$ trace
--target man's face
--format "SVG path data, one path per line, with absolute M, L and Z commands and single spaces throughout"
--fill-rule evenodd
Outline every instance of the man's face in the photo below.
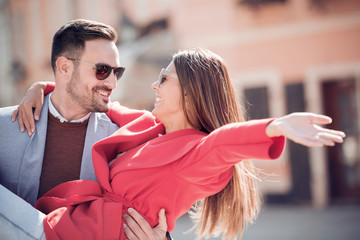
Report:
M 109 110 L 110 106 L 110 95 L 113 89 L 115 89 L 117 84 L 117 79 L 113 72 L 104 80 L 97 80 L 95 73 L 95 67 L 85 63 L 97 64 L 102 63 L 107 64 L 113 67 L 116 67 L 120 65 L 119 60 L 119 55 L 118 50 L 114 42 L 102 39 L 98 39 L 85 42 L 85 48 L 79 63 L 74 61 L 74 71 L 69 82 L 66 87 L 66 90 L 73 101 L 85 110 L 89 112 L 105 112 Z

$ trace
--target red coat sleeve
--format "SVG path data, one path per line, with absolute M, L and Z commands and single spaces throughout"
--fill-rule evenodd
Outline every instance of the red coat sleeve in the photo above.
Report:
M 121 127 L 135 120 L 141 119 L 145 122 L 149 122 L 152 127 L 155 123 L 155 119 L 150 112 L 143 110 L 139 110 L 131 109 L 121 105 L 120 104 L 119 102 L 113 102 L 111 105 L 110 109 L 107 113 L 106 111 L 107 116 L 111 119 L 111 121 Z
M 228 124 L 214 131 L 202 140 L 198 147 L 187 156 L 186 160 L 179 162 L 174 170 L 178 176 L 182 177 L 188 181 L 196 182 L 200 184 L 208 184 L 213 181 L 218 182 L 221 177 L 221 173 L 227 172 L 225 175 L 229 176 L 227 171 L 235 164 L 245 159 L 277 159 L 281 154 L 285 145 L 285 137 L 280 137 L 270 138 L 266 136 L 265 129 L 267 125 L 273 119 L 265 119 L 263 120 L 256 120 L 239 123 Z M 195 170 L 196 174 L 191 173 Z
M 47 82 L 47 86 L 44 92 L 45 97 L 47 95 L 54 90 L 55 86 L 55 82 Z

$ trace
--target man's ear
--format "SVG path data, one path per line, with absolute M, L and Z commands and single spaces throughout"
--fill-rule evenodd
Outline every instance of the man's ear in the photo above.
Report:
M 57 74 L 58 74 L 63 77 L 63 78 L 68 79 L 70 78 L 74 67 L 72 61 L 66 58 L 61 56 L 56 61 L 56 70 Z

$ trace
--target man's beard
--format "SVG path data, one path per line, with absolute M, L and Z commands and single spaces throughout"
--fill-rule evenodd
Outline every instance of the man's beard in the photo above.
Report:
M 83 86 L 78 86 L 80 81 L 79 82 L 79 78 L 78 71 L 75 71 L 72 76 L 69 83 L 67 84 L 66 89 L 67 92 L 74 102 L 75 102 L 84 109 L 89 112 L 105 112 L 109 111 L 110 101 L 106 103 L 100 103 L 96 98 L 96 91 L 97 89 L 101 89 L 107 91 L 111 91 L 111 90 L 104 86 L 97 86 L 91 89 L 91 95 L 86 93 L 86 91 L 84 95 L 81 95 L 82 88 L 84 92 L 86 90 Z

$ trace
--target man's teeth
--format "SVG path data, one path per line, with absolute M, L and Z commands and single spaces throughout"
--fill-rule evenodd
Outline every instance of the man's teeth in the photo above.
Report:
M 105 97 L 111 96 L 110 95 L 110 93 L 102 91 L 98 91 L 99 94 Z

